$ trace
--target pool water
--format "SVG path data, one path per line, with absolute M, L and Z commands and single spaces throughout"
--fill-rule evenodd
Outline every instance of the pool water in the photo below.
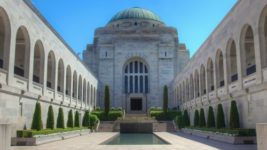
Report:
M 137 133 L 139 134 L 120 134 L 110 139 L 103 143 L 101 144 L 104 145 L 165 145 L 170 144 L 165 141 L 156 136 L 157 135 L 151 134 L 141 134 Z

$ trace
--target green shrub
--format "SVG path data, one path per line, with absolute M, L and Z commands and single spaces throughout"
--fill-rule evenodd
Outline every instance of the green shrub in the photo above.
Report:
M 89 110 L 86 110 L 84 113 L 83 117 L 82 126 L 85 127 L 89 127 L 89 113 L 90 115 Z
M 230 114 L 230 126 L 229 124 L 230 128 L 231 128 L 233 129 L 241 127 L 240 126 L 239 118 L 238 109 L 236 103 L 236 101 L 232 101 L 231 103 Z
M 31 129 L 37 130 L 41 130 L 43 128 L 42 121 L 41 106 L 39 102 L 37 102 L 35 108 L 35 110 L 33 116 L 32 124 Z
M 201 108 L 200 113 L 199 126 L 202 127 L 206 127 L 206 122 L 204 110 L 205 109 Z
M 69 128 L 73 128 L 74 126 L 73 117 L 73 113 L 71 109 L 68 114 L 67 127 Z
M 99 106 L 95 108 L 95 111 L 101 111 L 101 108 Z
M 165 84 L 163 92 L 163 112 L 166 113 L 167 113 L 168 109 L 168 88 Z
M 48 111 L 47 117 L 46 128 L 49 129 L 54 129 L 54 114 L 52 105 L 50 105 Z
M 75 119 L 74 126 L 76 127 L 80 127 L 80 121 L 79 112 L 77 110 L 75 113 Z
M 118 119 L 118 118 L 123 116 L 123 111 L 119 111 L 115 110 L 117 111 L 113 110 L 115 111 L 110 111 L 107 116 L 105 115 L 104 111 L 93 111 L 92 114 L 97 116 L 99 120 L 104 121 L 114 121 Z
M 95 129 L 96 126 L 99 121 L 99 120 L 96 115 L 90 114 L 89 117 L 89 128 L 91 129 Z
M 162 111 L 162 108 L 156 107 L 152 107 L 149 109 L 149 113 L 152 111 Z
M 216 116 L 217 122 L 216 120 L 217 125 L 216 123 L 216 128 L 220 129 L 221 128 L 225 128 L 225 122 L 224 113 L 223 109 L 222 104 L 218 104 L 217 113 L 217 118 Z
M 209 106 L 208 114 L 207 127 L 210 128 L 214 128 L 215 126 L 215 119 L 214 114 L 213 107 Z
M 153 117 L 157 120 L 175 120 L 175 118 L 179 115 L 181 115 L 181 112 L 179 111 L 172 111 L 174 110 L 169 111 L 166 113 L 165 113 L 161 110 L 162 111 L 155 110 L 157 111 L 150 111 L 150 117 Z
M 104 111 L 106 115 L 107 116 L 110 110 L 110 100 L 109 87 L 107 86 L 105 86 L 105 93 L 104 97 L 105 105 L 105 110 Z
M 186 126 L 190 126 L 190 120 L 187 110 L 184 110 L 183 119 L 184 125 Z
M 178 115 L 176 118 L 176 123 L 178 128 L 180 129 L 184 128 L 184 124 L 183 120 L 184 120 L 182 115 Z
M 64 129 L 65 128 L 64 119 L 64 115 L 63 110 L 60 106 L 57 119 L 57 128 L 63 128 Z
M 199 125 L 199 111 L 197 110 L 195 110 L 194 121 L 194 127 L 198 127 Z

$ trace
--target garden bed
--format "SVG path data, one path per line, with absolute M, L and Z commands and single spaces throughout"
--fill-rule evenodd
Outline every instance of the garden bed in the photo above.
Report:
M 226 129 L 200 128 L 184 128 L 180 130 L 183 131 L 181 132 L 188 134 L 200 137 L 214 140 L 227 143 L 234 144 L 256 144 L 256 136 L 255 129 Z
M 34 146 L 43 144 L 56 141 L 63 140 L 79 136 L 88 134 L 90 133 L 90 129 L 80 128 L 69 128 L 67 129 L 63 129 L 45 130 L 37 131 L 31 130 L 17 131 L 17 137 L 12 138 L 11 143 L 12 146 Z

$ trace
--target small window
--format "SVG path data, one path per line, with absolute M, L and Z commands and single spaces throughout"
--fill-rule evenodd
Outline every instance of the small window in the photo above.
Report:
M 165 58 L 167 56 L 167 52 L 165 52 Z
M 108 54 L 107 53 L 106 51 L 105 54 L 106 58 Z

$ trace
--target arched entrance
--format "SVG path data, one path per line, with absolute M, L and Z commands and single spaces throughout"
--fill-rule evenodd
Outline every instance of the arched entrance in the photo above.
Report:
M 124 92 L 126 96 L 126 109 L 127 113 L 145 113 L 147 110 L 147 95 L 149 92 L 149 69 L 147 63 L 142 59 L 138 58 L 134 58 L 127 61 L 124 66 L 123 70 L 124 84 Z

